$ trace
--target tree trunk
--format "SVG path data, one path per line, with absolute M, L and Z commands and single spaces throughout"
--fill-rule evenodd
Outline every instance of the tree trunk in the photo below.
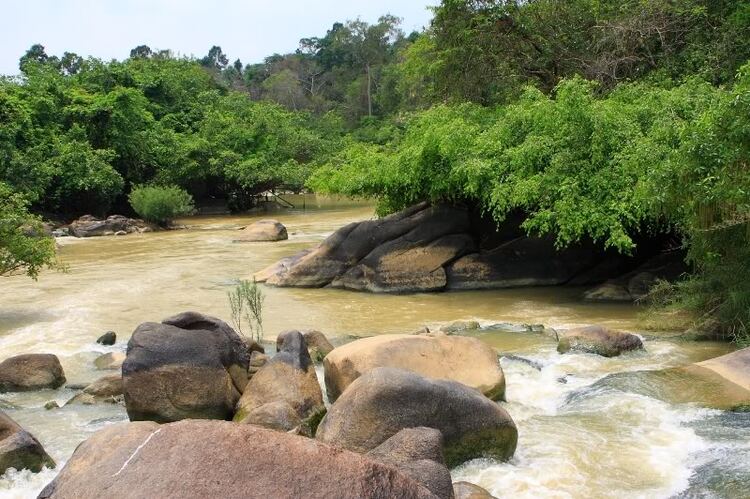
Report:
M 372 108 L 371 85 L 371 75 L 369 62 L 366 66 L 367 80 L 367 90 L 368 112 L 368 116 L 372 117 Z

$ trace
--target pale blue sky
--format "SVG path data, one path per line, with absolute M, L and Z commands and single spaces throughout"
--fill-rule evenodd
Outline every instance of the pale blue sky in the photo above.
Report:
M 18 59 L 33 43 L 42 43 L 50 55 L 60 55 L 65 51 L 109 60 L 126 58 L 131 48 L 145 43 L 153 49 L 171 49 L 178 54 L 203 56 L 213 44 L 220 45 L 232 61 L 239 57 L 244 63 L 259 62 L 268 54 L 293 51 L 301 37 L 320 36 L 335 22 L 359 17 L 371 23 L 383 14 L 389 13 L 403 18 L 403 29 L 408 32 L 428 24 L 431 15 L 425 6 L 437 4 L 437 0 L 204 0 L 2 0 L 0 23 L 0 74 L 17 74 Z

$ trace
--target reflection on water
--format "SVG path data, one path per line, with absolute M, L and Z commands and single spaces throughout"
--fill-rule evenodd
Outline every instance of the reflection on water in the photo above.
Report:
M 713 343 L 681 343 L 657 335 L 646 337 L 646 350 L 611 359 L 588 355 L 558 355 L 553 338 L 537 333 L 482 331 L 473 333 L 504 354 L 519 356 L 537 363 L 541 369 L 511 358 L 501 360 L 507 377 L 508 409 L 519 426 L 520 440 L 517 454 L 509 464 L 475 460 L 454 471 L 454 477 L 477 483 L 501 497 L 666 497 L 686 491 L 697 496 L 709 490 L 721 497 L 726 491 L 750 491 L 749 459 L 728 469 L 726 489 L 719 470 L 726 465 L 729 451 L 748 457 L 747 424 L 740 429 L 741 441 L 722 431 L 735 422 L 735 416 L 660 400 L 657 394 L 639 391 L 639 381 L 618 386 L 600 386 L 595 383 L 610 374 L 674 367 L 724 354 L 729 347 Z M 0 358 L 28 352 L 50 352 L 59 355 L 70 383 L 90 382 L 107 372 L 94 371 L 92 361 L 100 353 L 122 350 L 133 329 L 142 321 L 154 321 L 185 310 L 195 310 L 226 319 L 230 316 L 226 293 L 233 283 L 292 253 L 317 243 L 345 223 L 374 216 L 369 204 L 306 198 L 304 208 L 270 214 L 286 225 L 291 238 L 277 243 L 232 243 L 237 229 L 267 215 L 196 217 L 182 221 L 190 230 L 86 239 L 60 238 L 60 255 L 71 271 L 67 274 L 45 273 L 37 283 L 21 276 L 4 279 L 0 292 Z M 543 324 L 557 328 L 596 323 L 638 332 L 635 307 L 583 303 L 577 289 L 548 288 L 405 295 L 372 295 L 339 290 L 266 288 L 264 323 L 268 340 L 286 328 L 316 328 L 335 339 L 353 335 L 412 332 L 424 325 L 433 328 L 454 320 L 477 320 L 484 326 L 500 322 Z M 35 434 L 59 463 L 65 462 L 77 444 L 99 428 L 127 418 L 121 405 L 80 406 L 44 411 L 44 403 L 53 399 L 61 404 L 74 394 L 69 390 L 3 395 L 0 404 L 13 417 Z M 0 479 L 0 496 L 33 497 L 54 475 L 53 470 L 40 474 L 10 473 Z M 97 345 L 94 340 L 107 329 L 118 332 L 118 344 L 110 348 Z M 301 208 L 300 198 L 291 201 Z

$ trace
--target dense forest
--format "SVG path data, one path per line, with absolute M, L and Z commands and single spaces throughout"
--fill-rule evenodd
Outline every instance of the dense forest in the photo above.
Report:
M 424 32 L 404 34 L 397 18 L 388 14 L 372 24 L 357 20 L 334 24 L 322 37 L 302 38 L 295 53 L 271 55 L 258 65 L 233 61 L 216 45 L 203 58 L 177 58 L 169 51 L 136 46 L 125 61 L 103 61 L 66 52 L 57 58 L 35 44 L 20 58 L 20 76 L 0 79 L 0 274 L 23 269 L 33 276 L 55 258 L 50 240 L 28 236 L 39 219 L 29 213 L 67 216 L 128 210 L 127 195 L 136 185 L 175 185 L 186 189 L 197 201 L 221 198 L 234 210 L 248 209 L 253 195 L 271 189 L 302 190 L 376 198 L 383 214 L 422 200 L 470 203 L 501 221 L 513 210 L 525 213 L 524 228 L 531 233 L 554 234 L 560 247 L 587 238 L 625 253 L 633 251 L 636 233 L 669 230 L 680 234 L 695 273 L 681 282 L 659 287 L 653 298 L 666 307 L 691 310 L 699 324 L 719 328 L 739 341 L 748 341 L 750 318 L 750 64 L 750 2 L 723 0 L 442 0 Z

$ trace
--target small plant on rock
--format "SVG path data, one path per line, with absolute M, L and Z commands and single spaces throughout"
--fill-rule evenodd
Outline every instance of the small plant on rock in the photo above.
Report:
M 237 286 L 231 291 L 227 293 L 230 306 L 232 321 L 235 327 L 240 334 L 244 336 L 243 325 L 246 326 L 250 338 L 260 342 L 262 335 L 263 326 L 262 317 L 262 308 L 265 297 L 262 292 L 256 281 L 240 280 Z

